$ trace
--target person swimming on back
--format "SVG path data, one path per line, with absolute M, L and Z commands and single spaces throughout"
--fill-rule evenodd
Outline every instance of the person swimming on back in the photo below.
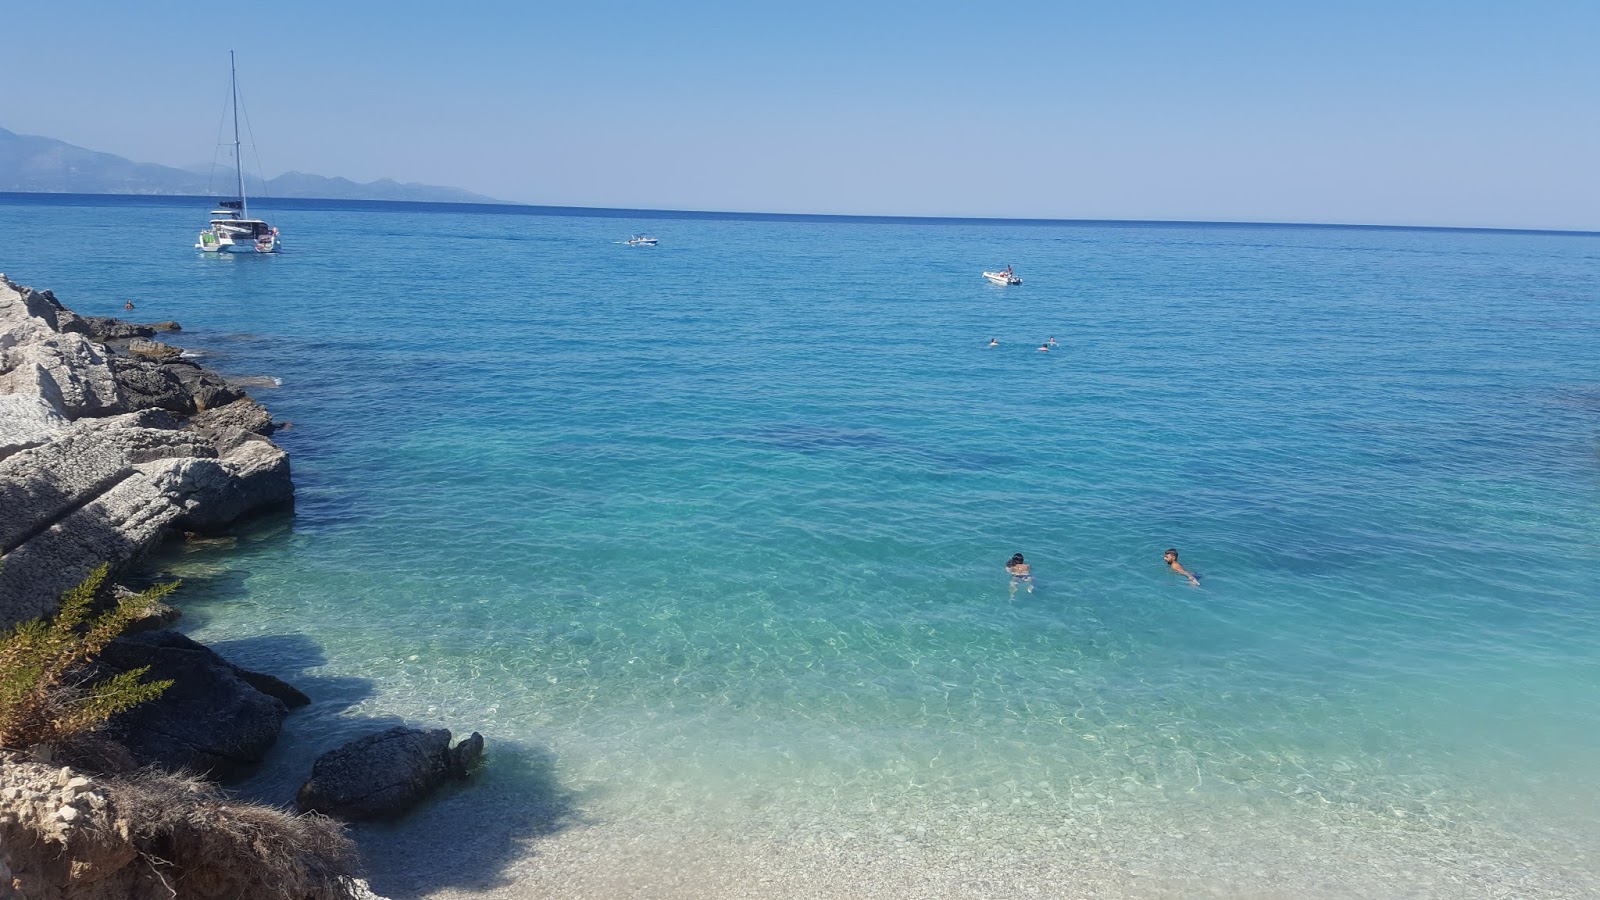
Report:
M 1006 564 L 1006 570 L 1011 577 L 1009 591 L 1013 596 L 1018 584 L 1023 583 L 1027 585 L 1027 590 L 1030 594 L 1033 590 L 1030 567 L 1025 561 L 1022 553 L 1015 553 Z
M 1168 548 L 1163 555 L 1164 562 L 1172 571 L 1186 578 L 1192 586 L 1198 586 L 1199 582 L 1196 576 L 1185 568 L 1178 560 L 1178 551 L 1174 548 Z

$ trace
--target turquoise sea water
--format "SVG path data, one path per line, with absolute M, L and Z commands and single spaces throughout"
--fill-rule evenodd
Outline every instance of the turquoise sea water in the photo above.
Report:
M 527 831 L 627 826 L 893 842 L 1063 856 L 1114 845 L 1170 879 L 1285 886 L 1386 864 L 1401 896 L 1587 896 L 1600 883 L 1600 236 L 1286 227 L 529 215 L 407 206 L 294 208 L 269 215 L 286 236 L 280 257 L 204 258 L 189 248 L 206 209 L 160 201 L 58 201 L 0 198 L 0 269 L 83 312 L 181 320 L 181 343 L 226 373 L 281 378 L 255 395 L 294 426 L 276 438 L 293 456 L 296 510 L 242 527 L 233 544 L 174 547 L 152 569 L 184 576 L 185 628 L 246 664 L 299 682 L 318 702 L 292 717 L 274 769 L 246 787 L 286 797 L 314 754 L 391 719 L 483 731 L 496 754 L 482 792 L 557 809 Z M 1033 563 L 1037 589 L 1009 596 L 1002 563 L 1019 550 Z M 1203 580 L 1193 589 L 1161 568 L 1169 544 Z M 1268 874 L 1229 868 L 1273 839 Z M 1009 262 L 1026 282 L 1000 289 L 978 273 Z M 636 230 L 660 237 L 654 249 L 617 244 Z

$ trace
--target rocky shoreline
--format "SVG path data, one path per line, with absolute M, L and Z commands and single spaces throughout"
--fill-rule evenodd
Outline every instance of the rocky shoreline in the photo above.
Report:
M 142 325 L 104 317 L 81 316 L 64 307 L 51 292 L 20 285 L 0 274 L 0 632 L 55 611 L 60 595 L 106 564 L 113 583 L 162 542 L 178 536 L 213 533 L 250 514 L 292 504 L 294 491 L 288 454 L 269 437 L 282 426 L 237 384 L 191 361 L 156 335 L 182 330 L 176 321 Z M 108 644 L 86 674 L 98 679 L 148 666 L 147 680 L 172 680 L 165 694 L 111 717 L 83 746 L 51 748 L 30 757 L 5 749 L 0 773 L 16 783 L 0 796 L 0 887 L 31 886 L 30 896 L 84 896 L 89 881 L 139 894 L 154 883 L 128 869 L 135 857 L 152 852 L 115 817 L 116 797 L 147 796 L 151 778 L 190 778 L 160 787 L 169 796 L 222 816 L 284 816 L 280 810 L 229 803 L 199 784 L 246 775 L 266 757 L 291 709 L 311 702 L 301 691 L 269 675 L 242 669 L 181 634 L 167 630 L 178 611 L 164 608 Z M 445 779 L 464 777 L 480 764 L 483 740 L 476 734 L 452 748 L 449 731 L 399 728 L 352 743 L 320 759 L 301 793 L 299 808 L 350 820 L 399 816 Z M 322 832 L 273 824 L 286 839 Z M 340 856 L 338 826 L 331 826 L 330 852 Z M 75 797 L 111 797 L 83 807 Z M 238 885 L 212 877 L 225 893 Z
M 105 562 L 116 576 L 173 533 L 216 530 L 251 512 L 293 501 L 289 456 L 268 437 L 275 427 L 267 410 L 225 379 L 179 356 L 176 349 L 152 340 L 158 329 L 176 329 L 176 324 L 135 325 L 114 319 L 79 316 L 64 307 L 50 291 L 37 291 L 0 277 L 0 627 L 51 612 L 58 596 Z

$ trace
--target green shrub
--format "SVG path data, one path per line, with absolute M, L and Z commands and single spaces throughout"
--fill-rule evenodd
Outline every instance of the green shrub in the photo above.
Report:
M 19 624 L 0 637 L 0 746 L 23 751 L 48 746 L 94 728 L 114 714 L 159 696 L 172 681 L 140 682 L 149 667 L 141 667 L 93 683 L 86 665 L 116 636 L 177 586 L 176 581 L 119 599 L 115 606 L 97 615 L 89 615 L 109 569 L 103 565 L 62 596 L 56 615 L 48 620 L 42 618 Z

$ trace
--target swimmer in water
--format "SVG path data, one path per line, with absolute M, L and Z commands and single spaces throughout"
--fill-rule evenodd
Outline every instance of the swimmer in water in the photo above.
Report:
M 1033 592 L 1033 588 L 1030 567 L 1025 561 L 1022 553 L 1015 553 L 1006 564 L 1006 570 L 1010 576 L 1009 594 L 1014 595 L 1019 583 L 1026 584 L 1028 594 Z
M 1169 547 L 1163 554 L 1164 561 L 1170 570 L 1186 578 L 1191 586 L 1198 586 L 1199 582 L 1196 576 L 1185 568 L 1178 560 L 1178 550 Z
M 1042 344 L 1038 347 L 1036 352 L 1050 352 L 1050 346 L 1046 343 Z
M 991 339 L 987 346 L 994 347 L 998 346 L 997 339 L 991 337 Z
M 1050 336 L 1046 342 L 1046 346 L 1053 347 L 1051 348 L 1058 346 L 1057 342 L 1053 336 Z
M 129 300 L 126 300 L 123 308 L 126 310 L 132 310 L 135 308 L 133 303 L 130 298 Z

